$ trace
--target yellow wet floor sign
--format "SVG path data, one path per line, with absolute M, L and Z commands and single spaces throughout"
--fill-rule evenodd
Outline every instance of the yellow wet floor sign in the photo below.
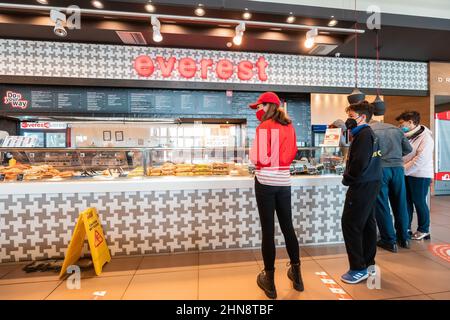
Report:
M 77 262 L 81 255 L 86 235 L 87 235 L 89 247 L 91 254 L 96 275 L 101 274 L 103 265 L 106 263 L 111 261 L 110 253 L 106 242 L 97 211 L 95 208 L 90 208 L 80 213 L 78 220 L 73 233 L 71 242 L 70 242 L 60 274 L 61 278 L 66 272 L 67 268 Z

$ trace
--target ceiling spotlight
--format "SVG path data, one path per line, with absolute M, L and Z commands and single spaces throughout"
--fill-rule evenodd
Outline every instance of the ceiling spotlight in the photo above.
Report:
M 103 9 L 104 7 L 103 3 L 102 2 L 98 0 L 93 0 L 95 1 L 91 1 L 91 3 L 95 8 L 99 9 Z
M 233 43 L 238 46 L 241 45 L 243 37 L 243 36 L 245 29 L 245 23 L 241 22 L 235 29 L 235 35 L 233 39 Z
M 205 11 L 203 7 L 203 4 L 198 4 L 198 6 L 195 10 L 195 14 L 198 16 L 204 16 L 206 12 Z
M 151 2 L 152 1 L 148 1 L 148 4 L 145 5 L 145 9 L 146 11 L 151 13 L 155 11 L 155 7 L 154 6 Z
M 287 23 L 291 23 L 290 24 L 295 22 L 296 19 L 292 12 L 290 12 L 290 14 L 287 19 L 287 21 L 286 19 Z
M 338 23 L 338 21 L 333 17 L 335 16 L 331 16 L 331 20 L 328 22 L 328 26 L 331 27 L 333 27 L 337 25 Z
M 63 37 L 67 36 L 67 32 L 64 27 L 64 25 L 66 21 L 66 15 L 63 13 L 57 10 L 52 9 L 50 12 L 50 19 L 55 23 L 54 30 L 55 35 L 62 37 Z
M 46 5 L 48 5 L 48 1 L 46 0 L 36 0 L 39 4 Z
M 306 39 L 304 44 L 307 49 L 312 48 L 315 42 L 315 37 L 317 37 L 318 33 L 318 29 L 314 28 L 315 29 L 312 29 L 306 33 Z
M 164 39 L 163 38 L 161 34 L 161 26 L 160 22 L 157 18 L 156 16 L 151 16 L 151 21 L 153 32 L 153 41 L 156 42 L 160 42 Z
M 248 10 L 248 8 L 245 8 L 245 11 L 242 16 L 243 18 L 243 19 L 247 20 L 251 19 L 252 15 Z

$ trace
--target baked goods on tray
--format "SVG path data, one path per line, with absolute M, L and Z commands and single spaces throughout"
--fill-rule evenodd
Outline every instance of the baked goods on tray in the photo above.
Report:
M 0 168 L 0 174 L 5 174 L 5 180 L 20 180 L 23 176 L 23 180 L 28 181 L 38 180 L 45 179 L 51 179 L 56 177 L 63 178 L 70 178 L 74 175 L 74 171 L 64 171 L 62 172 L 49 165 L 34 165 L 34 166 L 17 163 L 13 166 L 3 167 Z

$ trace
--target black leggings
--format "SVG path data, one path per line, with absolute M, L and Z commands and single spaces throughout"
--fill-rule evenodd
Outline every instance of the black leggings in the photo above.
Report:
M 296 264 L 300 262 L 299 258 L 300 252 L 299 245 L 292 221 L 291 196 L 291 186 L 272 186 L 264 185 L 258 182 L 257 178 L 255 178 L 255 188 L 256 198 L 262 229 L 262 254 L 266 271 L 273 271 L 274 269 L 276 251 L 274 235 L 275 231 L 274 220 L 274 212 L 276 211 L 281 230 L 284 236 L 286 247 L 291 263 Z

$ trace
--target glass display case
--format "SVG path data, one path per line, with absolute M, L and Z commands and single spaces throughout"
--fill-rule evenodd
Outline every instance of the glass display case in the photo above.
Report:
M 309 147 L 305 148 L 299 148 L 295 159 L 291 166 L 291 174 L 308 174 L 312 175 L 323 174 L 333 174 L 342 175 L 344 172 L 346 159 L 348 152 L 348 147 Z
M 146 150 L 148 162 L 147 161 L 145 167 L 148 176 L 165 176 L 167 175 L 180 176 L 247 176 L 251 173 L 249 170 L 250 163 L 248 155 L 249 148 L 230 147 L 198 148 L 154 148 Z
M 254 174 L 255 167 L 249 162 L 249 148 L 230 147 L 198 148 L 80 148 L 76 149 L 68 148 L 0 148 L 0 181 L 52 181 L 86 179 L 102 180 L 155 178 L 165 176 L 194 177 L 203 176 L 249 176 Z M 313 147 L 309 148 L 299 148 L 296 158 L 291 166 L 291 174 L 296 175 L 304 174 L 309 175 L 334 174 L 341 175 L 344 171 L 347 147 Z
M 84 179 L 88 178 L 102 180 L 108 180 L 118 178 L 144 177 L 144 160 L 145 154 L 143 150 L 137 149 L 79 149 L 57 148 L 21 148 L 13 149 L 0 148 L 0 181 L 57 181 L 71 179 Z

